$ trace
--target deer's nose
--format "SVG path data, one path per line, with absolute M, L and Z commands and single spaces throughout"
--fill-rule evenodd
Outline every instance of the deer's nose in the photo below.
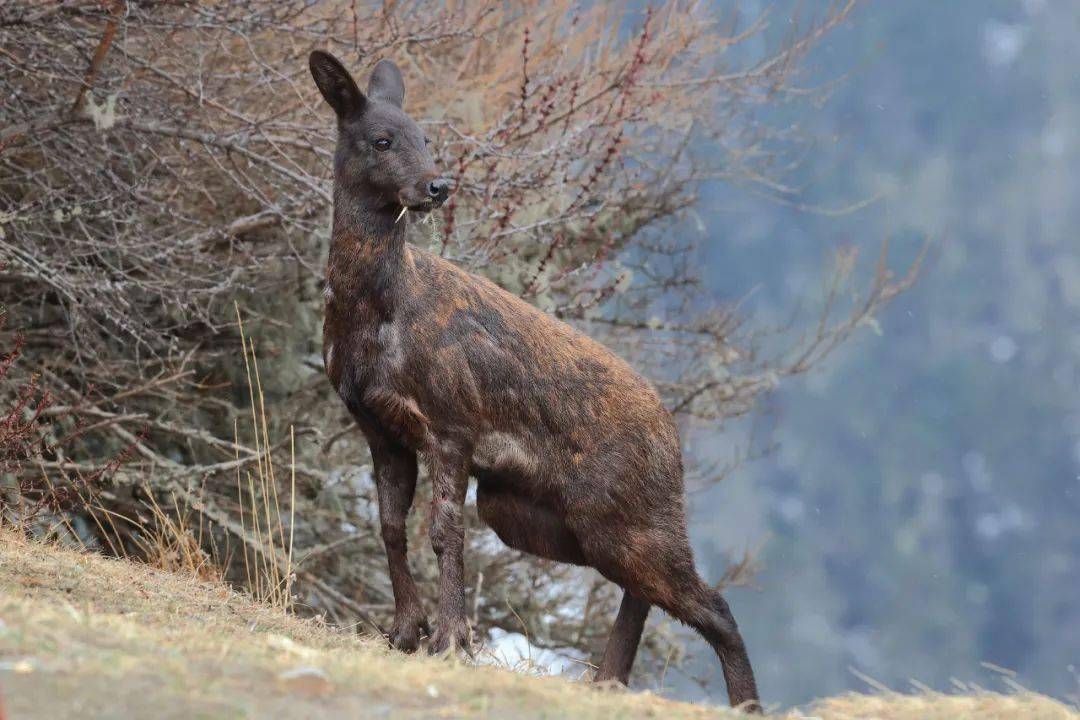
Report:
M 448 181 L 442 178 L 437 178 L 429 183 L 428 188 L 428 193 L 430 198 L 437 203 L 441 203 L 447 198 L 449 191 L 449 185 Z

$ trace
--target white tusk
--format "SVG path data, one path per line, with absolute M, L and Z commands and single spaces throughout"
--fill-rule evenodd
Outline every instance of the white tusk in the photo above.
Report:
M 402 218 L 405 214 L 407 210 L 407 206 L 403 206 L 400 212 L 395 221 L 396 225 Z

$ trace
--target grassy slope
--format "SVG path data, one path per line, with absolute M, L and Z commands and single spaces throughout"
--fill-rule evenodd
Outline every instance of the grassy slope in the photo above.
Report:
M 283 615 L 218 585 L 200 583 L 137 565 L 26 542 L 0 533 L 0 694 L 9 717 L 258 718 L 433 717 L 626 717 L 698 718 L 735 716 L 728 710 L 669 702 L 648 694 L 597 690 L 585 684 L 550 678 L 535 678 L 489 667 L 468 667 L 453 661 L 404 656 L 387 650 L 380 644 Z M 1080 714 L 1042 696 L 848 696 L 825 701 L 808 713 L 821 718 L 1079 718 Z

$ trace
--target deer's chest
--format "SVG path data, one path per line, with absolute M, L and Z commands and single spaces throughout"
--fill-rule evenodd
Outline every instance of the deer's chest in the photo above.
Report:
M 399 323 L 379 321 L 360 309 L 351 316 L 342 316 L 328 307 L 324 335 L 324 361 L 328 377 L 349 410 L 362 424 L 390 435 L 403 444 L 416 449 L 423 447 L 428 437 L 428 421 L 419 407 L 408 368 L 409 351 Z

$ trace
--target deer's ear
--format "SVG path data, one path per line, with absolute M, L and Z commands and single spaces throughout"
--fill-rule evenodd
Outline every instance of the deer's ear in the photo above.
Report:
M 361 113 L 366 103 L 366 99 L 351 75 L 337 59 L 328 53 L 316 50 L 309 55 L 309 68 L 316 84 L 325 99 L 335 111 L 340 119 Z
M 403 105 L 404 95 L 404 85 L 402 75 L 398 67 L 392 61 L 384 59 L 377 63 L 370 77 L 368 88 L 368 95 L 372 98 L 392 104 L 401 109 Z

